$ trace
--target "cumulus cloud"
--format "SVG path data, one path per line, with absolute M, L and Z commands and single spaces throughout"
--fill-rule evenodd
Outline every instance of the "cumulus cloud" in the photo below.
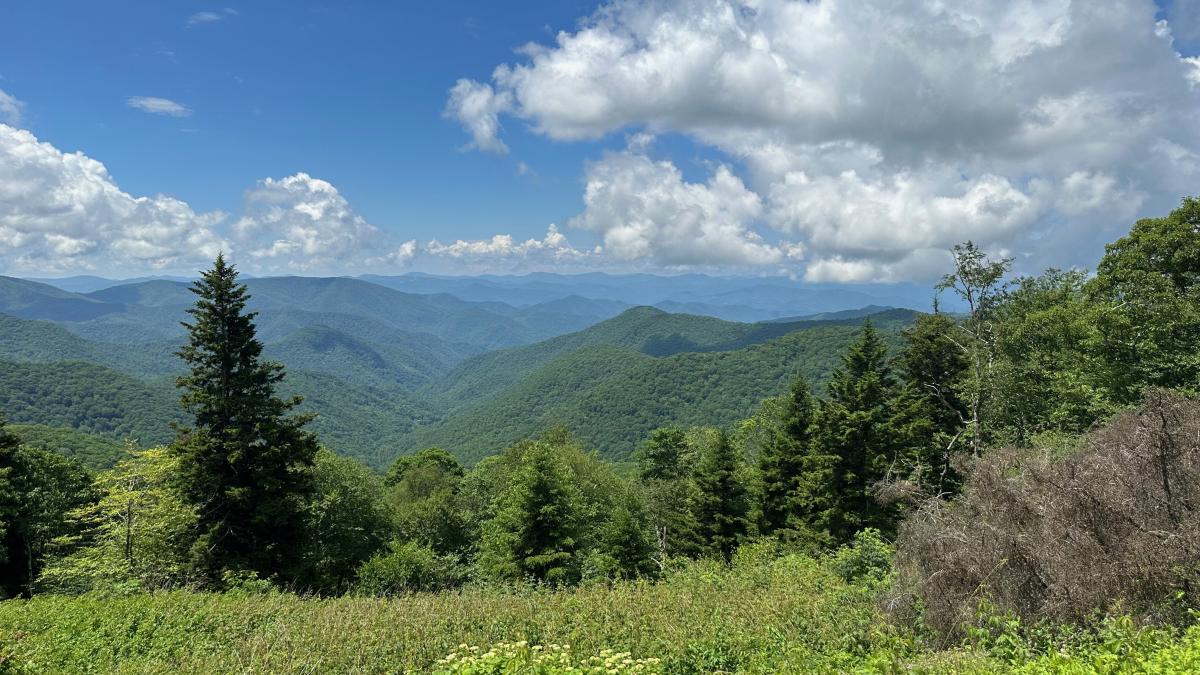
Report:
M 740 181 L 727 169 L 721 185 L 739 184 L 761 201 L 761 214 L 736 208 L 717 230 L 737 234 L 757 219 L 786 235 L 802 235 L 808 277 L 850 279 L 896 278 L 923 273 L 949 246 L 970 236 L 1054 263 L 1094 259 L 1100 243 L 1124 226 L 1129 207 L 1166 210 L 1200 181 L 1193 160 L 1200 145 L 1200 96 L 1195 58 L 1178 55 L 1170 21 L 1159 23 L 1151 0 L 1105 2 L 968 0 L 964 2 L 828 0 L 664 0 L 652 3 L 615 0 L 548 45 L 525 46 L 517 63 L 499 65 L 488 83 L 460 79 L 448 105 L 481 149 L 503 148 L 500 123 L 508 115 L 548 138 L 563 141 L 603 138 L 615 132 L 680 133 L 724 153 L 746 168 Z M 618 198 L 627 209 L 592 202 L 574 224 L 604 232 L 609 252 L 650 250 L 643 233 L 678 230 L 672 211 Z M 618 171 L 641 177 L 647 169 L 631 155 L 596 163 L 607 170 L 604 185 L 594 184 L 588 168 L 588 194 L 622 184 Z M 747 238 L 739 246 L 716 248 L 707 260 L 779 260 Z M 688 239 L 660 238 L 656 256 L 677 244 L 683 246 L 674 260 L 698 260 Z M 1121 209 L 1105 210 L 1086 205 L 1124 197 Z
M 538 263 L 571 262 L 586 258 L 590 252 L 574 248 L 564 235 L 560 232 L 555 224 L 549 224 L 545 238 L 518 241 L 508 234 L 497 234 L 489 239 L 475 240 L 466 240 L 460 239 L 446 245 L 435 239 L 425 244 L 424 251 L 432 256 L 479 262 L 494 261 L 530 261 Z
M 148 113 L 174 117 L 186 117 L 192 114 L 191 109 L 184 105 L 168 99 L 156 97 L 133 96 L 127 98 L 126 102 L 128 106 Z
M 0 120 L 16 126 L 21 122 L 22 110 L 24 103 L 2 90 L 0 90 Z
M 606 254 L 625 261 L 648 259 L 667 265 L 760 265 L 780 262 L 785 256 L 780 249 L 764 243 L 749 224 L 762 213 L 761 199 L 752 192 L 725 166 L 718 167 L 706 183 L 687 183 L 675 165 L 667 161 L 655 161 L 635 150 L 609 154 L 589 165 L 586 171 L 585 211 L 570 222 L 572 226 L 601 233 Z
M 246 194 L 243 216 L 233 224 L 232 233 L 243 257 L 249 258 L 256 269 L 272 271 L 332 272 L 344 266 L 361 266 L 378 251 L 383 242 L 381 232 L 353 210 L 349 203 L 332 184 L 304 173 L 299 173 L 281 179 L 265 178 Z M 394 252 L 396 259 L 403 256 L 404 246 Z
M 499 154 L 508 153 L 508 147 L 497 137 L 500 130 L 499 115 L 510 110 L 512 97 L 509 92 L 496 93 L 491 86 L 466 79 L 460 79 L 450 91 L 449 98 L 444 114 L 448 118 L 456 119 L 471 133 L 472 140 L 468 147 Z
M 210 260 L 224 244 L 214 228 L 225 218 L 221 213 L 196 213 L 187 203 L 166 196 L 134 197 L 121 190 L 101 163 L 80 153 L 65 153 L 38 139 L 29 132 L 0 123 L 0 270 L 42 274 L 72 271 L 137 269 L 170 270 L 196 266 Z

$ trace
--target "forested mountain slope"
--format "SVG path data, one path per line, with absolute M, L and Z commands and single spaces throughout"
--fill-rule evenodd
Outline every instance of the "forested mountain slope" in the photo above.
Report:
M 490 362 L 491 379 L 471 383 L 492 393 L 447 414 L 444 421 L 415 431 L 402 439 L 401 452 L 411 452 L 429 446 L 441 446 L 471 463 L 555 425 L 565 425 L 589 447 L 612 459 L 624 459 L 655 428 L 668 425 L 724 425 L 749 416 L 763 398 L 783 393 L 797 372 L 819 386 L 828 378 L 840 354 L 860 332 L 861 321 L 803 324 L 788 334 L 739 348 L 716 349 L 767 334 L 758 325 L 724 325 L 684 315 L 665 315 L 656 310 L 637 309 L 593 330 L 533 346 L 495 355 L 505 360 Z M 645 353 L 645 345 L 663 344 L 658 336 L 689 327 L 691 337 L 709 343 L 698 349 L 680 349 L 660 357 Z M 877 325 L 887 340 L 894 343 L 912 313 L 880 314 Z M 516 383 L 502 388 L 499 383 L 510 376 Z M 602 335 L 614 342 L 600 342 Z
M 861 317 L 834 322 L 802 321 L 787 323 L 736 323 L 710 317 L 682 314 L 672 314 L 650 307 L 638 307 L 584 330 L 531 345 L 486 353 L 463 362 L 443 378 L 422 391 L 451 409 L 480 400 L 510 387 L 519 379 L 558 358 L 591 346 L 615 346 L 651 356 L 667 356 L 683 352 L 727 351 L 765 342 L 796 331 L 838 325 L 860 325 Z M 916 314 L 909 310 L 893 310 L 875 315 L 876 321 L 886 324 L 910 322 Z
M 651 428 L 672 423 L 722 422 L 744 416 L 755 401 L 772 394 L 797 370 L 819 381 L 862 318 L 745 324 L 639 306 L 597 323 L 596 319 L 624 309 L 623 302 L 569 297 L 518 307 L 492 301 L 468 302 L 446 295 L 405 293 L 357 279 L 285 277 L 247 280 L 265 355 L 288 367 L 283 393 L 305 396 L 304 410 L 320 413 L 311 426 L 330 449 L 381 466 L 398 454 L 438 443 L 472 461 L 560 421 L 575 429 L 585 441 L 610 456 L 624 457 Z M 88 294 L 72 293 L 43 284 L 0 277 L 0 406 L 15 422 L 73 429 L 118 441 L 131 436 L 146 445 L 172 439 L 171 423 L 185 421 L 173 382 L 183 369 L 177 356 L 193 295 L 184 283 L 163 279 L 111 286 Z M 891 310 L 872 317 L 886 331 L 912 320 L 911 310 Z M 532 339 L 581 325 L 587 328 L 528 344 Z

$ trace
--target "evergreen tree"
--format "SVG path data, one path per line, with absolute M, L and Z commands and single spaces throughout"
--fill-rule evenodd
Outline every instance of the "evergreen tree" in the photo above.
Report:
M 820 440 L 822 451 L 835 457 L 830 484 L 833 504 L 828 521 L 828 531 L 834 542 L 848 542 L 857 531 L 867 527 L 875 527 L 886 533 L 894 532 L 896 515 L 894 508 L 883 505 L 875 498 L 874 491 L 883 482 L 891 477 L 896 457 L 896 438 L 890 424 L 890 401 L 894 393 L 895 383 L 887 361 L 887 349 L 874 327 L 867 320 L 858 339 L 842 358 L 842 365 L 834 372 L 828 387 L 829 398 L 822 410 Z
M 606 577 L 627 579 L 652 575 L 657 570 L 654 560 L 655 544 L 650 535 L 650 528 L 644 507 L 634 494 L 615 495 L 616 502 L 610 515 L 600 529 L 595 558 L 597 570 Z
M 816 405 L 803 378 L 798 376 L 792 383 L 789 393 L 783 400 L 779 420 L 769 431 L 759 455 L 759 466 L 762 485 L 762 521 L 764 534 L 774 534 L 795 538 L 801 530 L 808 530 L 816 515 L 812 509 L 814 493 L 808 488 L 814 473 L 822 468 L 813 439 L 815 428 Z
M 247 570 L 268 578 L 297 573 L 307 503 L 313 492 L 312 468 L 317 447 L 316 437 L 302 429 L 312 416 L 289 414 L 301 399 L 281 399 L 274 390 L 284 377 L 283 366 L 261 359 L 262 344 L 256 339 L 255 314 L 244 311 L 248 296 L 245 286 L 237 282 L 237 270 L 219 254 L 214 264 L 191 289 L 199 298 L 189 311 L 194 321 L 183 324 L 189 332 L 189 342 L 177 353 L 190 367 L 189 374 L 178 379 L 183 407 L 194 416 L 194 426 L 181 429 L 173 450 L 181 457 L 181 484 L 185 495 L 198 509 L 200 535 L 194 549 L 199 570 L 215 579 L 224 569 Z
M 909 477 L 922 491 L 937 494 L 953 493 L 957 488 L 959 478 L 953 468 L 952 456 L 967 446 L 963 438 L 968 426 L 968 409 L 960 394 L 969 366 L 965 353 L 955 343 L 957 327 L 953 318 L 937 311 L 933 314 L 923 314 L 902 333 L 903 347 L 894 362 L 902 381 L 893 404 L 893 423 L 897 442 L 904 447 L 903 456 L 911 466 L 900 469 L 909 471 Z
M 714 441 L 706 444 L 701 453 L 694 472 L 695 489 L 692 510 L 697 524 L 698 536 L 705 553 L 729 560 L 737 546 L 749 532 L 749 507 L 746 489 L 739 474 L 739 457 L 727 434 L 722 430 L 716 434 Z
M 554 446 L 545 442 L 535 442 L 526 447 L 521 456 L 521 465 L 495 506 L 495 515 L 485 526 L 479 562 L 481 572 L 487 577 L 503 580 L 529 579 L 554 584 L 571 583 L 579 579 L 578 550 L 581 525 L 577 514 L 581 496 L 573 481 L 570 469 L 558 455 Z

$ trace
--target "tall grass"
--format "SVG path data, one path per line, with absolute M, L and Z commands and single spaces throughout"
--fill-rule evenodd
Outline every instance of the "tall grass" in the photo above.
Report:
M 208 594 L 177 591 L 127 597 L 51 596 L 0 603 L 0 638 L 19 663 L 36 672 L 192 673 L 197 672 L 378 673 L 428 670 L 461 644 L 485 646 L 500 642 L 566 645 L 572 657 L 583 660 L 607 649 L 630 653 L 633 658 L 661 658 L 665 672 L 849 670 L 875 659 L 905 658 L 912 639 L 889 627 L 876 609 L 875 594 L 868 587 L 847 583 L 821 563 L 805 557 L 755 558 L 750 548 L 730 570 L 714 563 L 690 563 L 659 582 L 633 582 L 560 590 L 471 588 L 455 592 L 415 594 L 389 599 L 347 597 L 330 599 L 302 598 L 287 594 Z

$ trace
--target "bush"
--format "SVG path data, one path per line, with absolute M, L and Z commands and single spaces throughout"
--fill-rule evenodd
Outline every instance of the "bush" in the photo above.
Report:
M 1081 622 L 1098 612 L 1118 608 L 1142 620 L 1169 622 L 1186 618 L 1186 608 L 1200 605 L 1200 429 L 1200 404 L 1175 394 L 1151 390 L 1139 410 L 1124 414 L 1087 437 L 1080 451 L 1065 458 L 1012 450 L 995 452 L 978 460 L 969 472 L 963 495 L 951 503 L 930 502 L 905 524 L 898 539 L 898 567 L 906 585 L 920 601 L 926 622 L 945 636 L 955 636 L 973 620 L 982 597 L 1028 626 L 1042 622 Z
M 385 596 L 409 592 L 441 590 L 459 585 L 464 577 L 461 567 L 451 558 L 439 555 L 430 548 L 411 542 L 392 541 L 387 551 L 376 555 L 361 566 L 358 573 L 357 592 L 368 595 Z
M 893 547 L 885 541 L 878 529 L 868 528 L 855 534 L 851 544 L 839 548 L 831 557 L 831 565 L 835 572 L 849 583 L 865 582 L 871 584 L 880 582 L 890 574 L 892 567 Z

